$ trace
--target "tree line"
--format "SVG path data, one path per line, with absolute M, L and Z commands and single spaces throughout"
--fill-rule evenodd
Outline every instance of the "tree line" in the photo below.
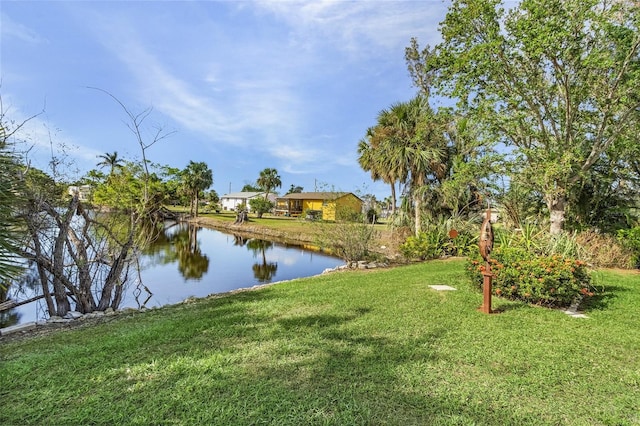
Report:
M 593 227 L 606 231 L 634 226 L 638 219 L 639 159 L 640 69 L 639 9 L 635 2 L 592 0 L 526 0 L 507 10 L 499 0 L 454 0 L 440 28 L 442 43 L 422 48 L 414 37 L 405 51 L 406 64 L 417 94 L 409 101 L 395 103 L 379 113 L 376 124 L 369 128 L 358 145 L 359 163 L 373 178 L 390 184 L 394 209 L 398 190 L 402 195 L 401 214 L 413 216 L 412 227 L 418 235 L 424 221 L 440 216 L 473 215 L 491 205 L 499 205 L 505 217 L 518 228 L 526 218 L 543 217 L 553 235 L 565 230 Z M 453 106 L 435 108 L 436 102 Z

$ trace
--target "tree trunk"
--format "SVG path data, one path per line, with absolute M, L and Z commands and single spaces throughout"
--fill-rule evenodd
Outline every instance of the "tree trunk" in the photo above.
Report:
M 49 283 L 45 267 L 43 266 L 41 262 L 35 262 L 41 286 L 46 303 L 49 315 L 53 315 L 55 311 L 55 305 L 49 289 Z M 27 215 L 27 225 L 29 229 L 34 246 L 35 258 L 37 258 L 43 254 L 43 250 L 38 235 L 37 230 L 33 222 L 32 214 Z
M 546 197 L 547 206 L 550 214 L 550 235 L 557 235 L 561 233 L 563 229 L 565 218 L 566 197 L 561 194 L 554 194 Z
M 127 262 L 127 258 L 133 246 L 133 230 L 131 230 L 129 236 L 128 241 L 122 246 L 118 255 L 113 261 L 102 290 L 101 297 L 97 306 L 97 311 L 103 311 L 110 306 L 112 299 L 112 292 L 117 285 L 121 285 L 120 278 L 125 266 Z
M 64 250 L 68 240 L 68 234 L 72 219 L 77 209 L 79 201 L 77 193 L 73 197 L 65 213 L 62 217 L 49 205 L 44 206 L 51 216 L 55 219 L 58 226 L 58 234 L 55 240 L 52 254 L 53 282 L 54 297 L 57 305 L 56 315 L 63 316 L 67 314 L 71 309 L 69 301 L 67 297 L 65 285 L 61 278 L 64 276 L 64 265 L 65 261 Z
M 415 227 L 415 235 L 418 236 L 421 232 L 421 208 L 422 210 L 421 196 L 416 192 L 413 197 L 414 201 L 414 205 Z
M 395 216 L 396 208 L 396 197 L 395 182 L 392 182 L 390 186 L 391 186 L 391 196 L 392 200 L 391 213 L 392 216 Z

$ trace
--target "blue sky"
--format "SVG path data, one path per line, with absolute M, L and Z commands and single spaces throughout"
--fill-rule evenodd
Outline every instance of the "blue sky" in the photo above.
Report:
M 183 169 L 190 160 L 206 162 L 213 172 L 215 190 L 221 195 L 255 181 L 263 168 L 277 168 L 283 184 L 280 193 L 297 184 L 307 191 L 331 189 L 375 194 L 381 200 L 391 192 L 386 184 L 374 182 L 357 164 L 357 145 L 367 128 L 375 124 L 378 112 L 396 102 L 409 100 L 416 92 L 405 69 L 404 50 L 413 36 L 423 45 L 439 43 L 438 23 L 443 20 L 449 3 L 445 1 L 145 1 L 1 1 L 0 63 L 2 100 L 5 118 L 19 121 L 45 110 L 26 125 L 22 135 L 32 147 L 28 155 L 34 166 L 47 170 L 52 150 L 64 161 L 59 170 L 70 180 L 97 166 L 97 155 L 115 151 L 126 160 L 138 160 L 141 156 L 138 143 L 126 126 L 127 118 L 120 106 L 105 94 L 87 87 L 97 87 L 114 95 L 136 114 L 151 106 L 147 138 L 157 126 L 172 134 L 148 149 L 147 156 L 154 162 Z

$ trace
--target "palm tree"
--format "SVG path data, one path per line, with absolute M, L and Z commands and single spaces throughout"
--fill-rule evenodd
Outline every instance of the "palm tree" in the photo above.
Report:
M 110 171 L 109 176 L 113 175 L 115 168 L 119 168 L 123 166 L 123 160 L 120 158 L 118 158 L 118 154 L 116 150 L 112 154 L 107 152 L 107 153 L 98 156 L 96 157 L 103 160 L 97 163 L 97 167 L 109 167 Z
M 396 104 L 390 108 L 396 126 L 399 130 L 403 143 L 400 149 L 395 152 L 397 156 L 395 160 L 404 165 L 409 174 L 409 191 L 412 197 L 415 217 L 415 234 L 418 235 L 421 231 L 421 216 L 423 209 L 423 200 L 425 192 L 430 189 L 429 184 L 443 179 L 446 173 L 446 166 L 445 162 L 446 154 L 444 135 L 444 130 L 438 117 L 434 114 L 429 105 L 426 98 L 419 96 L 406 103 Z
M 0 289 L 5 288 L 4 283 L 8 279 L 16 277 L 21 271 L 19 259 L 17 255 L 19 252 L 19 242 L 21 238 L 20 229 L 16 215 L 18 209 L 22 199 L 20 188 L 22 183 L 19 177 L 19 166 L 11 152 L 7 149 L 6 136 L 4 129 L 0 122 L 0 245 Z
M 377 125 L 368 130 L 366 139 L 359 144 L 360 162 L 363 169 L 371 171 L 373 178 L 378 177 L 389 183 L 397 181 L 407 184 L 413 202 L 415 235 L 420 234 L 424 192 L 428 189 L 429 177 L 433 176 L 435 180 L 442 179 L 446 173 L 444 141 L 444 135 L 440 120 L 432 111 L 425 97 L 418 96 L 408 102 L 397 103 L 379 113 Z M 395 205 L 394 190 L 392 196 Z
M 397 181 L 405 181 L 407 172 L 403 165 L 393 160 L 394 158 L 393 150 L 398 147 L 393 144 L 397 141 L 392 135 L 391 129 L 385 126 L 384 121 L 388 111 L 383 110 L 379 116 L 377 125 L 368 129 L 365 137 L 359 143 L 358 150 L 359 156 L 358 161 L 363 170 L 371 172 L 371 177 L 374 181 L 381 180 L 391 186 L 391 214 L 394 215 L 397 202 L 396 189 L 395 185 Z
M 277 170 L 273 168 L 265 168 L 262 172 L 261 170 L 259 177 L 256 182 L 259 187 L 265 191 L 265 199 L 266 201 L 271 190 L 282 185 L 280 176 L 278 174 Z
M 185 192 L 190 198 L 190 213 L 196 217 L 198 216 L 198 207 L 200 194 L 207 189 L 213 184 L 213 176 L 211 171 L 205 162 L 197 162 L 190 161 L 188 165 L 180 174 L 182 187 Z

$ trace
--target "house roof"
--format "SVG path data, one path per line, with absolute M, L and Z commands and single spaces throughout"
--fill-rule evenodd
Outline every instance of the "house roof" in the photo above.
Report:
M 233 198 L 244 199 L 253 198 L 259 195 L 261 195 L 265 193 L 263 192 L 234 192 L 232 193 L 226 194 L 221 197 L 222 198 Z
M 279 199 L 283 199 L 312 200 L 332 200 L 340 198 L 346 195 L 350 194 L 359 199 L 360 198 L 351 193 L 347 192 L 305 192 L 301 193 L 291 193 L 279 198 Z

